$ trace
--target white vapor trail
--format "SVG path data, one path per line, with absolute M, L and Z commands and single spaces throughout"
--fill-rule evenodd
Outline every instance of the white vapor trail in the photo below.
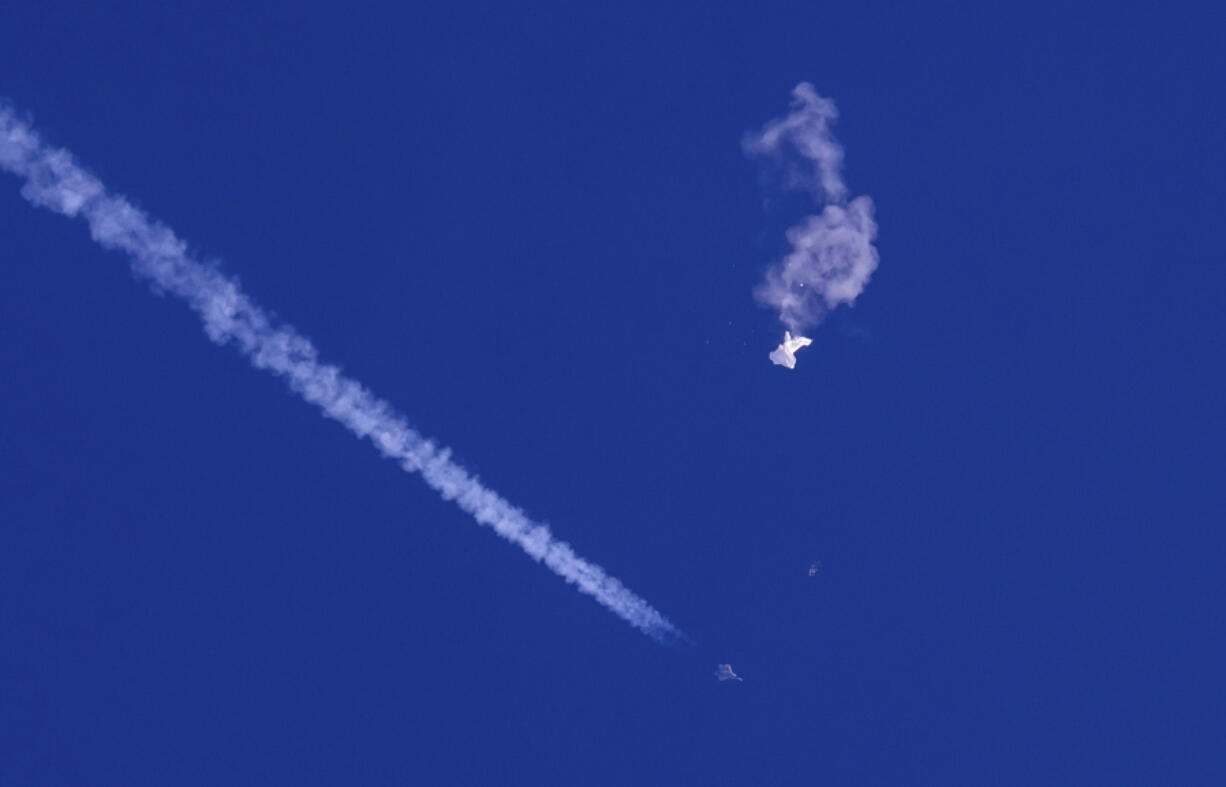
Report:
M 193 259 L 184 243 L 169 228 L 153 220 L 122 197 L 109 194 L 101 182 L 75 163 L 68 151 L 47 146 L 34 131 L 9 108 L 0 105 L 0 168 L 25 179 L 21 194 L 32 203 L 71 217 L 84 217 L 96 243 L 129 255 L 136 275 L 149 279 L 154 287 L 182 299 L 201 316 L 208 337 L 218 344 L 232 344 L 256 366 L 282 377 L 293 391 L 360 437 L 369 438 L 381 454 L 399 463 L 404 470 L 420 474 L 430 487 L 569 582 L 639 630 L 662 642 L 682 635 L 662 614 L 596 565 L 581 558 L 567 544 L 556 539 L 546 526 L 536 523 L 449 458 L 449 451 L 418 434 L 390 405 L 345 376 L 334 366 L 321 362 L 312 343 L 289 326 L 277 324 L 230 279 L 212 267 Z
M 843 149 L 833 136 L 830 127 L 838 114 L 833 102 L 819 96 L 808 82 L 794 87 L 790 113 L 769 123 L 759 133 L 746 135 L 743 146 L 748 155 L 772 157 L 785 163 L 789 186 L 809 190 L 822 210 L 786 232 L 792 250 L 767 272 L 765 281 L 754 292 L 760 303 L 778 310 L 779 320 L 796 335 L 821 321 L 827 312 L 841 304 L 853 304 L 867 284 L 879 261 L 873 242 L 876 235 L 872 199 L 863 195 L 847 201 L 848 190 L 842 176 Z

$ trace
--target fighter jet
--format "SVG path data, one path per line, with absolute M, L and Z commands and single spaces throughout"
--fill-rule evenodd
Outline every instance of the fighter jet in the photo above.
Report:
M 736 681 L 743 681 L 743 679 L 734 672 L 729 664 L 719 664 L 715 673 L 715 675 L 719 681 L 735 680 Z
M 812 344 L 812 340 L 806 337 L 801 336 L 793 338 L 790 332 L 785 331 L 785 337 L 780 346 L 769 355 L 770 360 L 775 364 L 784 366 L 789 369 L 794 369 L 796 364 L 795 351 Z

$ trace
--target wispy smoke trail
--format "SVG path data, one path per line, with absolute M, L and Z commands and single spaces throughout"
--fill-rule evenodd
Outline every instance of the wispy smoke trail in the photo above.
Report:
M 88 222 L 93 239 L 105 248 L 119 250 L 130 256 L 135 273 L 150 280 L 155 288 L 183 299 L 201 316 L 208 337 L 220 344 L 232 344 L 257 367 L 281 376 L 296 393 L 359 436 L 368 438 L 383 455 L 398 462 L 406 471 L 419 473 L 433 489 L 542 563 L 632 625 L 657 640 L 666 641 L 681 635 L 663 615 L 596 565 L 578 557 L 570 547 L 491 490 L 449 458 L 449 452 L 421 436 L 391 406 L 341 374 L 337 367 L 320 362 L 312 343 L 287 325 L 278 325 L 230 279 L 190 256 L 185 245 L 170 229 L 148 217 L 123 198 L 108 193 L 102 183 L 77 165 L 68 152 L 46 146 L 34 131 L 8 108 L 0 105 L 0 168 L 26 179 L 21 194 L 32 203 L 71 217 L 80 216 Z
M 770 122 L 758 133 L 745 136 L 744 148 L 749 155 L 769 156 L 784 165 L 790 187 L 808 189 L 823 209 L 786 232 L 792 250 L 772 268 L 754 294 L 760 302 L 777 310 L 781 321 L 794 334 L 820 322 L 828 311 L 843 303 L 852 304 L 867 284 L 879 261 L 873 243 L 876 233 L 871 199 L 865 195 L 847 201 L 848 190 L 842 176 L 843 150 L 829 128 L 838 115 L 833 101 L 818 96 L 811 84 L 801 83 L 794 89 L 791 110 L 787 116 Z

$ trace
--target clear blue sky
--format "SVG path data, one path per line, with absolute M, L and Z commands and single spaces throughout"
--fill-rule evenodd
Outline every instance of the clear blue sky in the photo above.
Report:
M 27 205 L 14 177 L 0 176 L 0 467 L 0 783 L 19 785 L 513 785 L 1042 785 L 1224 783 L 1224 388 L 1226 58 L 1220 18 L 1147 6 L 857 3 L 575 4 L 65 3 L 11 2 L 0 24 L 0 92 L 86 165 L 240 279 L 246 289 L 506 495 L 657 606 L 694 640 L 663 648 L 577 593 L 201 332 L 191 312 L 132 279 L 124 259 L 91 243 L 84 225 Z M 808 206 L 766 191 L 740 137 L 785 111 L 791 87 L 804 79 L 838 103 L 849 189 L 876 202 L 881 267 L 857 305 L 832 315 L 791 373 L 765 360 L 781 329 L 750 293 Z M 730 662 L 745 682 L 716 683 L 715 663 Z

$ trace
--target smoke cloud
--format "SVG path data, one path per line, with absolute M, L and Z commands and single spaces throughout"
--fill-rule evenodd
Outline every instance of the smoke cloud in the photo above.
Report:
M 821 322 L 827 312 L 842 304 L 853 304 L 868 283 L 879 261 L 873 242 L 876 235 L 872 199 L 863 195 L 848 201 L 848 190 L 842 174 L 844 151 L 830 130 L 838 114 L 833 102 L 818 95 L 808 82 L 794 88 L 790 113 L 769 123 L 760 132 L 747 135 L 743 146 L 748 155 L 767 158 L 783 168 L 788 187 L 810 191 L 820 210 L 786 232 L 791 251 L 768 270 L 764 282 L 754 291 L 758 302 L 777 311 L 781 322 L 796 335 Z
M 432 489 L 588 595 L 639 630 L 662 642 L 682 636 L 679 631 L 658 611 L 596 565 L 579 557 L 569 546 L 484 485 L 450 458 L 449 452 L 416 432 L 402 415 L 332 365 L 321 362 L 312 343 L 289 326 L 277 323 L 228 277 L 193 258 L 182 241 L 170 229 L 147 216 L 123 198 L 109 193 L 101 182 L 76 164 L 68 152 L 45 145 L 36 133 L 9 108 L 0 105 L 0 168 L 26 180 L 20 193 L 33 204 L 88 222 L 92 238 L 103 247 L 128 254 L 135 273 L 161 291 L 185 301 L 201 317 L 206 334 L 216 343 L 234 347 L 256 367 L 282 377 L 293 391 L 357 436 L 370 440 L 379 452 L 409 472 L 419 474 Z

